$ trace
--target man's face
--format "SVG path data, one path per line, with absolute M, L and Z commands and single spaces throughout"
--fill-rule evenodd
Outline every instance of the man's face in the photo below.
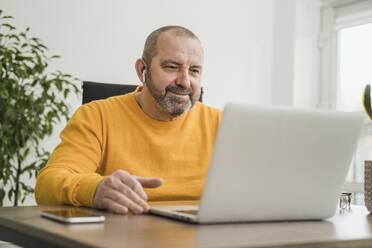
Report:
M 203 53 L 199 40 L 181 36 L 175 36 L 170 32 L 166 32 L 159 36 L 157 44 L 157 55 L 153 57 L 151 64 L 150 69 L 146 70 L 146 85 L 155 101 L 162 110 L 172 116 L 176 117 L 190 110 L 200 97 L 200 83 L 202 71 Z

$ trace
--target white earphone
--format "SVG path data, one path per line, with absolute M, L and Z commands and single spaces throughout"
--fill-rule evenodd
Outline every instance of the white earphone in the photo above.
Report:
M 146 73 L 146 71 L 145 69 L 142 73 L 144 83 L 146 80 L 146 75 L 145 77 Z

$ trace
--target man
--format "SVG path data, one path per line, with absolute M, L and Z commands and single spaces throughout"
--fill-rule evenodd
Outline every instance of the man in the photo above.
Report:
M 133 93 L 93 102 L 81 106 L 74 114 L 61 134 L 62 141 L 55 149 L 47 165 L 38 175 L 35 193 L 38 204 L 68 204 L 106 209 L 123 215 L 130 211 L 137 214 L 145 213 L 150 209 L 146 201 L 199 199 L 204 181 L 221 115 L 220 111 L 198 102 L 201 90 L 200 84 L 203 66 L 203 52 L 199 39 L 190 31 L 180 26 L 166 26 L 152 32 L 146 40 L 142 58 L 136 61 L 135 70 L 144 87 L 139 86 Z

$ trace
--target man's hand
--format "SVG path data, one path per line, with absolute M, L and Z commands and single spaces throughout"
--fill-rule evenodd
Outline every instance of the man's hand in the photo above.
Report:
M 149 178 L 133 176 L 123 170 L 119 170 L 103 180 L 97 187 L 93 202 L 93 207 L 95 208 L 106 209 L 119 214 L 124 214 L 128 213 L 128 210 L 136 214 L 146 213 L 149 209 L 149 205 L 147 203 L 147 196 L 142 187 L 149 188 L 154 188 L 158 187 L 162 184 L 163 180 L 159 178 Z

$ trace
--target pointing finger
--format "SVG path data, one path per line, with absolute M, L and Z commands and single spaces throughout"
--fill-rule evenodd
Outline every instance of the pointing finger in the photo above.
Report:
M 163 179 L 159 178 L 142 177 L 136 176 L 135 177 L 137 180 L 143 187 L 148 188 L 156 188 L 162 185 L 163 181 Z

